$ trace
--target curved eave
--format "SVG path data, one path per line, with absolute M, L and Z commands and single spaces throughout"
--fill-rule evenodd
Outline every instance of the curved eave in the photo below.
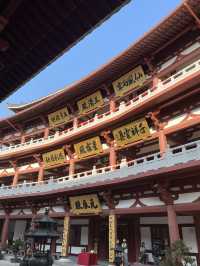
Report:
M 2 51 L 0 46 L 1 59 L 0 64 L 0 102 L 7 97 L 26 82 L 32 78 L 58 57 L 68 50 L 84 37 L 131 0 L 99 0 L 75 1 L 71 0 L 63 1 L 33 1 L 31 2 L 23 0 L 14 1 L 10 0 L 1 0 L 0 8 L 3 2 L 5 7 L 1 12 L 1 16 L 8 21 L 5 28 L 1 29 L 1 36 L 0 43 L 4 42 L 8 43 L 6 50 Z M 18 3 L 17 8 L 14 2 Z M 8 8 L 10 12 L 8 17 Z
M 153 54 L 164 45 L 187 27 L 194 24 L 194 19 L 188 12 L 183 4 L 182 4 L 176 8 L 175 11 L 161 21 L 158 25 L 153 28 L 137 41 L 126 50 L 95 71 L 89 75 L 58 92 L 53 96 L 26 109 L 9 118 L 8 119 L 12 122 L 17 122 L 23 119 L 30 117 L 34 114 L 35 116 L 49 111 L 51 107 L 64 98 L 66 101 L 70 98 L 71 99 L 77 97 L 85 92 L 96 88 L 112 77 L 119 77 L 123 71 L 131 65 L 133 68 L 133 65 L 138 63 L 142 58 L 150 54 Z M 199 0 L 190 0 L 186 2 L 188 2 L 195 12 L 200 13 L 200 4 Z M 6 118 L 0 121 L 0 126 L 7 126 Z

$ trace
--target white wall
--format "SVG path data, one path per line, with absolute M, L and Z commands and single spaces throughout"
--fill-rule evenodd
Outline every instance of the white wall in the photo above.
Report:
M 81 229 L 81 237 L 80 244 L 83 245 L 88 245 L 88 226 L 82 226 Z
M 140 224 L 150 225 L 151 224 L 168 224 L 168 221 L 167 217 L 141 217 L 140 220 Z M 177 220 L 178 224 L 193 224 L 194 222 L 193 217 L 191 216 L 177 216 Z

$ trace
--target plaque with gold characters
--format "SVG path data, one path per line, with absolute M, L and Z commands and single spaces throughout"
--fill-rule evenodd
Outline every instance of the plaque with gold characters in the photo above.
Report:
M 66 107 L 64 108 L 63 108 L 59 110 L 48 115 L 49 124 L 51 127 L 55 127 L 62 124 L 67 122 L 68 120 L 69 122 L 69 115 L 67 107 Z
M 118 96 L 122 96 L 129 91 L 137 87 L 143 86 L 142 85 L 145 79 L 145 75 L 142 66 L 138 66 L 118 79 L 112 83 L 115 93 Z
M 116 236 L 116 215 L 112 214 L 110 215 L 109 216 L 109 262 L 112 263 L 114 262 L 115 258 L 115 252 Z
M 77 103 L 80 115 L 81 114 L 83 114 L 95 109 L 103 105 L 104 103 L 102 95 L 100 91 L 98 91 L 78 101 Z
M 47 167 L 63 163 L 65 162 L 65 154 L 63 149 L 58 149 L 50 152 L 46 153 L 45 153 L 42 155 L 43 159 L 44 165 Z
M 142 139 L 145 139 L 150 136 L 150 132 L 148 124 L 145 118 L 144 119 L 140 119 L 133 122 L 129 123 L 114 130 L 113 129 L 113 134 L 115 141 L 116 139 L 117 146 L 121 147 L 130 143 L 135 142 Z
M 79 159 L 81 159 L 89 156 L 98 154 L 102 152 L 103 151 L 101 143 L 100 138 L 97 136 L 78 143 L 76 144 L 74 144 L 74 148 L 77 155 Z
M 91 195 L 77 196 L 73 197 L 69 197 L 70 204 L 72 213 L 77 215 L 86 214 L 97 214 L 101 212 L 102 210 L 99 200 L 98 196 L 95 194 L 89 194 Z
M 61 254 L 64 258 L 65 257 L 68 255 L 69 241 L 70 225 L 70 218 L 69 216 L 65 216 L 64 219 L 64 223 L 63 234 L 62 245 Z

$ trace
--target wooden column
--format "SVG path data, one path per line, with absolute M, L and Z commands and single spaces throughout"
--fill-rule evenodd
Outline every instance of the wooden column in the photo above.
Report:
M 160 79 L 156 76 L 154 76 L 153 79 L 153 88 L 157 87 L 159 83 Z
M 18 183 L 19 178 L 19 174 L 18 170 L 16 170 L 14 176 L 12 186 L 16 186 Z
M 69 213 L 66 213 L 64 219 L 63 235 L 62 246 L 61 256 L 64 257 L 66 257 L 70 254 L 68 254 L 69 246 L 69 241 L 70 225 L 70 218 Z
M 39 154 L 34 154 L 33 156 L 35 160 L 36 160 L 39 165 L 39 169 L 37 182 L 42 182 L 44 179 L 44 164 L 42 160 L 42 156 Z
M 114 210 L 111 210 L 109 216 L 109 226 L 108 224 L 109 228 L 109 265 L 114 265 L 115 253 L 115 249 L 114 251 L 115 247 L 117 238 L 117 218 L 113 211 Z
M 10 162 L 12 166 L 14 169 L 15 173 L 13 179 L 12 186 L 16 186 L 18 182 L 19 176 L 19 171 L 17 167 L 17 161 L 12 161 Z
M 167 145 L 167 140 L 164 130 L 164 123 L 161 123 L 158 118 L 159 111 L 154 111 L 156 112 L 152 112 L 148 113 L 148 117 L 150 117 L 154 125 L 154 126 L 158 133 L 159 145 L 160 152 L 161 156 L 163 156 L 167 150 L 168 144 Z
M 22 134 L 21 139 L 21 144 L 25 143 L 26 139 L 25 140 L 25 136 L 26 135 Z
M 161 156 L 163 156 L 167 150 L 168 145 L 167 144 L 167 140 L 166 136 L 164 132 L 164 128 L 163 125 L 160 125 L 158 132 L 159 136 L 159 144 L 160 152 Z
M 168 204 L 170 205 L 167 205 L 168 224 L 169 228 L 170 242 L 172 245 L 175 241 L 180 240 L 179 228 L 178 227 L 177 218 L 175 210 L 173 205 L 172 204 Z
M 94 217 L 90 217 L 89 222 L 89 228 L 88 233 L 89 231 L 88 238 L 88 251 L 94 250 L 94 245 L 95 225 Z
M 41 162 L 40 161 L 39 166 L 38 178 L 37 182 L 42 182 L 44 179 L 44 164 L 45 163 Z
M 55 255 L 56 253 L 56 238 L 52 239 L 50 248 L 51 252 L 51 255 Z
M 9 225 L 10 220 L 9 213 L 6 213 L 5 216 L 5 218 L 2 230 L 1 241 L 1 247 L 2 249 L 6 248 L 8 239 Z
M 166 205 L 167 209 L 168 223 L 170 239 L 170 242 L 172 245 L 175 241 L 180 240 L 179 227 L 178 228 L 177 217 L 176 212 L 174 208 L 174 199 L 172 194 L 169 190 L 169 184 L 165 183 L 165 184 L 158 185 L 159 193 L 160 191 L 160 198 Z
M 109 152 L 110 150 L 109 157 L 109 164 L 112 168 L 113 169 L 117 168 L 116 167 L 117 161 L 117 157 L 115 147 L 115 143 L 111 136 L 110 137 L 111 132 L 109 131 L 105 131 L 101 133 L 101 136 L 103 136 L 106 142 L 109 147 Z
M 47 125 L 44 130 L 44 139 L 47 139 L 49 136 L 49 127 Z
M 73 122 L 73 128 L 77 128 L 78 126 L 78 118 L 76 117 L 74 117 Z
M 74 154 L 73 154 L 71 145 L 65 145 L 64 147 L 63 145 L 63 149 L 65 149 L 67 154 L 69 158 L 69 176 L 73 176 L 75 173 L 75 161 Z
M 198 258 L 197 256 L 198 265 L 200 265 L 200 215 L 196 215 L 195 217 L 194 215 L 194 221 L 196 233 L 197 244 L 198 252 Z
M 111 113 L 116 111 L 116 104 L 114 96 L 110 96 L 109 99 L 110 103 L 109 101 L 110 107 L 111 108 L 109 108 Z
M 129 220 L 128 221 L 128 252 L 129 260 L 130 262 L 134 262 L 138 261 L 139 257 L 140 241 L 140 225 L 139 216 L 135 216 Z

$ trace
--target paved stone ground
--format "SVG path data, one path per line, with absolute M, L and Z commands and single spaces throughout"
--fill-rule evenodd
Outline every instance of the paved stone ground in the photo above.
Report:
M 77 258 L 75 257 L 70 257 L 67 261 L 57 260 L 56 259 L 53 265 L 54 266 L 78 266 L 78 264 L 76 262 Z M 8 256 L 7 255 L 6 260 L 0 260 L 0 266 L 19 266 L 19 263 L 12 263 L 9 261 L 11 257 L 12 256 Z M 98 266 L 108 266 L 108 263 L 104 262 L 100 262 L 99 261 Z M 133 266 L 145 266 L 145 265 L 134 263 L 136 264 L 132 265 Z M 148 266 L 147 264 L 146 266 Z

